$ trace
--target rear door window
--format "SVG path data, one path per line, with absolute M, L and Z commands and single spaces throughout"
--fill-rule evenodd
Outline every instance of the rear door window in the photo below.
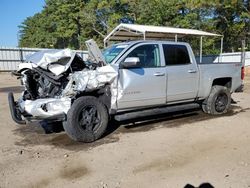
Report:
M 165 60 L 165 64 L 168 66 L 169 65 L 179 65 L 190 64 L 190 60 L 188 51 L 185 45 L 181 45 L 167 44 L 163 44 L 163 48 Z

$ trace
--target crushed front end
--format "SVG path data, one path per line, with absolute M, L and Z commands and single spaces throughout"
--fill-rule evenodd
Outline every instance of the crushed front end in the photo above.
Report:
M 9 93 L 8 97 L 10 110 L 13 120 L 19 124 L 24 124 L 28 121 L 46 120 L 57 121 L 65 121 L 67 113 L 73 102 L 77 97 L 98 91 L 106 91 L 102 88 L 110 88 L 110 84 L 113 82 L 117 75 L 117 70 L 110 65 L 104 65 L 104 63 L 99 63 L 101 66 L 96 63 L 85 61 L 78 55 L 74 52 L 68 49 L 64 50 L 48 50 L 37 52 L 26 59 L 27 61 L 19 65 L 19 69 L 12 74 L 18 77 L 17 78 L 21 80 L 21 84 L 25 86 L 20 98 L 15 101 L 13 93 Z

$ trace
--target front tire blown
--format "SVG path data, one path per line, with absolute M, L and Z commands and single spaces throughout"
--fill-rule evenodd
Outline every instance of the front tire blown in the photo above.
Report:
M 67 121 L 63 123 L 63 126 L 65 131 L 69 137 L 76 141 L 87 142 L 92 142 L 98 139 L 103 135 L 106 130 L 108 123 L 108 115 L 107 110 L 103 103 L 102 103 L 95 97 L 88 96 L 84 96 L 75 100 L 67 114 Z

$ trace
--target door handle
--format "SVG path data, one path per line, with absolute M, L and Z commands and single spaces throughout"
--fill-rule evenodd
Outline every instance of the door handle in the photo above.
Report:
M 155 75 L 153 76 L 165 76 L 165 73 L 157 72 L 153 74 Z
M 196 73 L 197 71 L 193 69 L 190 69 L 189 71 L 188 69 L 188 73 Z

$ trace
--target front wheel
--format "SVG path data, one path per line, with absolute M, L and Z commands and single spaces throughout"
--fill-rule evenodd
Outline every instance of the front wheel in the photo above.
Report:
M 108 115 L 107 110 L 103 103 L 100 102 L 97 98 L 89 96 L 85 96 L 79 98 L 75 100 L 67 114 L 67 121 L 63 123 L 63 126 L 68 136 L 74 140 L 84 142 L 92 142 L 98 139 L 103 135 L 106 130 L 108 123 Z
M 231 104 L 231 96 L 230 92 L 228 88 L 223 86 L 222 86 L 217 85 L 213 86 L 210 94 L 206 100 L 202 102 L 202 108 L 204 112 L 210 114 L 214 115 L 223 114 L 227 112 Z

